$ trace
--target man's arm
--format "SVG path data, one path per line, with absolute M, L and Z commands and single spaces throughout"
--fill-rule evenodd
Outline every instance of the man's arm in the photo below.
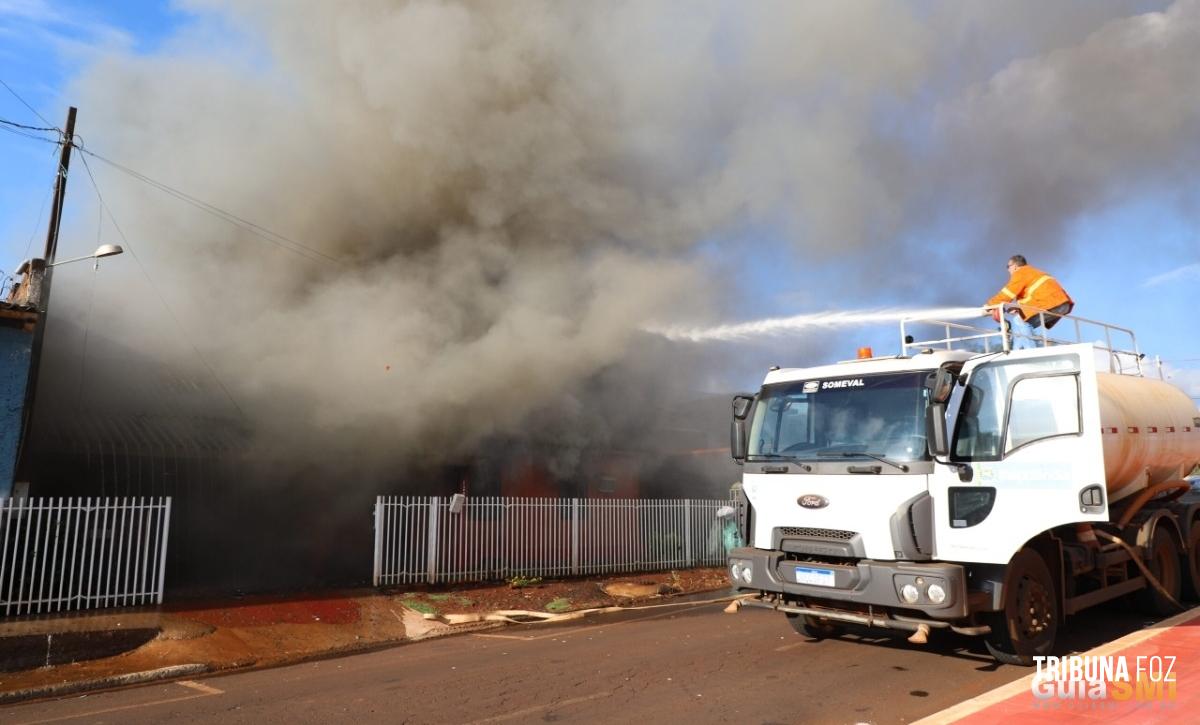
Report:
M 1018 270 L 1012 274 L 1007 284 L 996 294 L 989 298 L 985 305 L 987 306 L 998 305 L 1015 301 L 1023 290 L 1023 286 L 1018 278 Z

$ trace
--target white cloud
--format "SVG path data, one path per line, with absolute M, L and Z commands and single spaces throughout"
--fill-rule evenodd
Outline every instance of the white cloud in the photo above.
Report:
M 1142 287 L 1151 287 L 1166 283 L 1195 280 L 1200 281 L 1200 263 L 1191 263 L 1152 277 L 1143 282 Z
M 88 50 L 129 47 L 133 41 L 129 33 L 96 17 L 95 13 L 84 9 L 49 3 L 42 0 L 0 0 L 0 32 L 12 38 L 15 44 L 23 40 L 26 45 L 40 46 L 51 45 L 64 55 Z
M 1164 377 L 1171 383 L 1184 390 L 1187 394 L 1195 399 L 1200 399 L 1200 369 L 1192 368 L 1176 368 L 1168 364 L 1164 364 Z
M 55 10 L 45 0 L 0 0 L 0 18 L 16 19 L 34 23 L 59 22 L 64 19 L 63 14 Z

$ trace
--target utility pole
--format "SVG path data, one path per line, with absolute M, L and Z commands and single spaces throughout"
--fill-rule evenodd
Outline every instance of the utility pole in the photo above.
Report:
M 72 150 L 77 109 L 69 106 L 65 128 L 49 223 L 44 256 L 47 265 L 52 264 L 55 260 L 66 189 L 67 179 Z M 47 303 L 51 273 L 49 265 L 46 272 L 43 314 Z
M 32 429 L 35 398 L 43 344 L 48 318 L 48 309 L 53 270 L 52 264 L 55 260 L 64 205 L 68 174 L 72 150 L 77 109 L 69 107 L 61 145 L 59 164 L 57 170 L 44 254 L 43 276 L 40 295 L 37 300 L 38 316 L 31 347 L 28 380 L 26 388 L 21 432 L 17 450 L 16 474 L 14 478 L 14 486 L 28 487 L 31 479 L 32 467 L 29 439 Z M 28 273 L 31 277 L 36 273 L 31 259 Z

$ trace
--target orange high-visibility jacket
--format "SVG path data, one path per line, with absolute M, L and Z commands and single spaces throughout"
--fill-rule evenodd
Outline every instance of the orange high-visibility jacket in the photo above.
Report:
M 1056 279 L 1044 272 L 1029 265 L 1023 265 L 1014 270 L 1007 284 L 995 295 L 987 301 L 986 305 L 995 305 L 1011 302 L 1015 302 L 1022 306 L 1019 311 L 1025 320 L 1041 311 L 1049 309 L 1072 300 Z

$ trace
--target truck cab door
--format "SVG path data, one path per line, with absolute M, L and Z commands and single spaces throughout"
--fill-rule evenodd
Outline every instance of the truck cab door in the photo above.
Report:
M 936 559 L 1004 564 L 1030 539 L 1044 531 L 1067 524 L 1108 520 L 1108 511 L 1094 351 L 1089 344 L 1010 352 L 1001 356 L 988 356 L 966 363 L 959 381 L 966 380 L 947 421 L 951 429 L 951 460 L 962 465 L 958 473 L 952 467 L 938 466 L 929 483 L 934 502 Z

